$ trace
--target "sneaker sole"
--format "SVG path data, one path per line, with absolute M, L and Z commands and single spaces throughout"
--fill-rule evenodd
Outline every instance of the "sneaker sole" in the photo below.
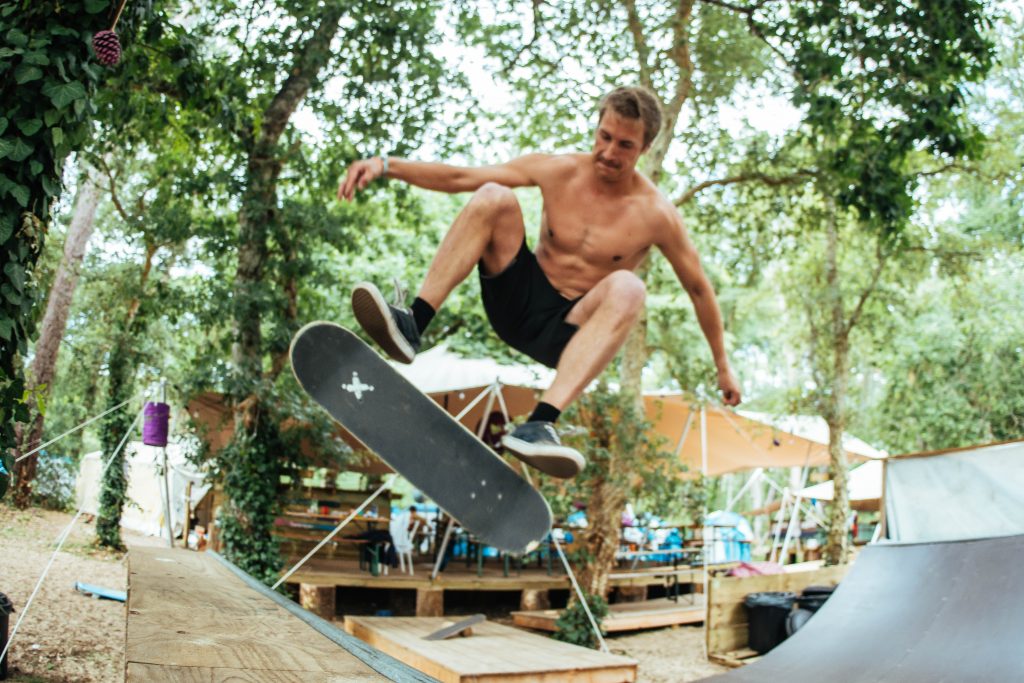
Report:
M 502 445 L 506 448 L 516 457 L 530 466 L 544 473 L 557 478 L 566 479 L 572 478 L 579 474 L 585 466 L 585 459 L 574 449 L 563 446 L 539 446 L 506 434 L 502 440 Z
M 367 282 L 356 284 L 352 294 L 352 304 L 354 315 L 363 329 L 381 348 L 392 359 L 407 364 L 412 363 L 416 353 L 398 329 L 387 303 L 375 285 Z

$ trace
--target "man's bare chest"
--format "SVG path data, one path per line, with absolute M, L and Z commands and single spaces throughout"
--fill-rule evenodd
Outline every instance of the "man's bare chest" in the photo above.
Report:
M 654 233 L 650 218 L 630 203 L 623 203 L 619 206 L 585 201 L 573 201 L 580 198 L 569 198 L 561 202 L 547 202 L 542 217 L 540 240 L 553 255 L 574 256 L 581 259 L 589 265 L 604 269 L 634 268 L 651 245 Z

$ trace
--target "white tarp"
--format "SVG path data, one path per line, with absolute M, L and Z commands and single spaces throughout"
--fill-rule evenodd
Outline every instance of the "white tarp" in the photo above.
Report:
M 880 500 L 882 492 L 883 464 L 881 460 L 871 460 L 849 471 L 848 481 L 849 499 L 854 501 Z M 798 494 L 803 500 L 834 500 L 834 479 L 801 489 Z
M 128 481 L 127 499 L 122 515 L 121 526 L 146 535 L 166 536 L 163 509 L 162 478 L 159 473 L 162 466 L 162 449 L 137 442 L 129 442 L 125 462 Z M 184 458 L 182 446 L 172 443 L 166 447 L 169 467 L 168 480 L 171 502 L 171 519 L 175 535 L 182 533 L 184 518 L 184 497 L 188 482 L 192 482 L 191 506 L 198 504 L 209 488 L 202 473 L 195 472 Z M 82 459 L 76 484 L 76 506 L 88 513 L 97 515 L 103 463 L 101 451 L 86 454 Z
M 546 388 L 553 380 L 555 372 L 539 364 L 504 365 L 488 359 L 465 358 L 451 351 L 442 343 L 417 355 L 411 364 L 392 363 L 393 367 L 422 392 L 431 394 L 492 385 L 497 382 L 503 385 L 536 388 Z
M 1024 534 L 1024 441 L 917 457 L 899 457 L 890 459 L 886 466 L 885 497 L 886 528 L 889 539 L 904 542 L 936 542 Z

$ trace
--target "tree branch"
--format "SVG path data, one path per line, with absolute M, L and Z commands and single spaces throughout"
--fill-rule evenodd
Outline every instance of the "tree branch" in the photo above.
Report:
M 632 34 L 638 57 L 641 85 L 653 91 L 653 84 L 650 61 L 650 49 L 643 31 L 642 23 L 637 12 L 635 0 L 624 0 L 623 4 L 627 10 L 629 30 Z
M 697 194 L 704 190 L 714 186 L 727 185 L 745 182 L 757 181 L 772 187 L 796 184 L 802 180 L 814 177 L 816 173 L 810 170 L 801 170 L 785 176 L 773 176 L 758 172 L 750 172 L 713 180 L 704 181 L 690 188 L 674 201 L 675 206 L 681 206 L 692 201 Z

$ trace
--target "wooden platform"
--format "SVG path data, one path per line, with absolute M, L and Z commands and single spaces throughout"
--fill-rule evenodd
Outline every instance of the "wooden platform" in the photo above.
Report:
M 126 636 L 126 683 L 225 681 L 319 683 L 342 681 L 430 681 L 434 680 L 373 649 L 266 588 L 213 553 L 196 553 L 181 549 L 137 548 L 130 551 Z
M 345 617 L 345 630 L 375 648 L 445 683 L 620 683 L 636 681 L 637 661 L 565 643 L 510 627 L 488 622 L 475 625 L 471 636 L 438 641 L 426 641 L 423 637 L 453 622 L 442 617 Z
M 602 628 L 609 633 L 634 630 L 657 628 L 673 625 L 699 623 L 704 620 L 704 602 L 702 594 L 693 594 L 680 597 L 677 603 L 666 598 L 654 600 L 614 604 L 610 605 L 610 614 L 602 621 Z M 531 611 L 516 611 L 512 613 L 514 623 L 518 626 L 553 632 L 557 630 L 555 624 L 562 611 L 550 609 Z M 691 595 L 695 603 L 690 604 Z

